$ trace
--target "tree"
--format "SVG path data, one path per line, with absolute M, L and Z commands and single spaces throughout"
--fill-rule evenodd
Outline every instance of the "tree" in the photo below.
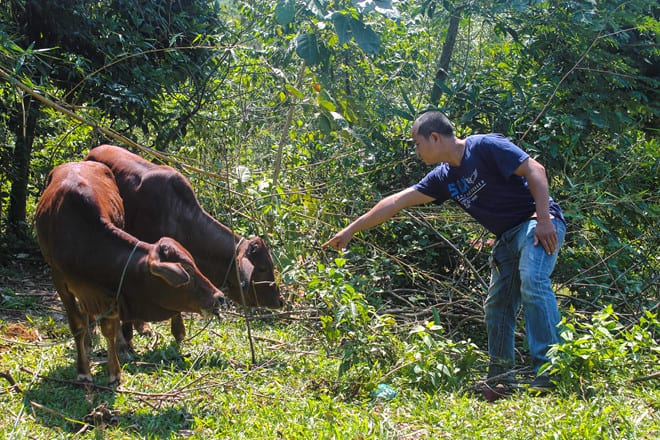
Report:
M 433 105 L 438 106 L 442 92 L 442 88 L 449 74 L 451 58 L 453 54 L 457 36 L 459 31 L 459 26 L 461 18 L 461 13 L 464 8 L 464 5 L 460 5 L 449 11 L 450 15 L 449 22 L 438 65 L 429 101 Z
M 218 43 L 223 27 L 211 3 L 190 1 L 162 2 L 155 0 L 105 0 L 91 4 L 82 0 L 55 1 L 13 0 L 9 9 L 1 11 L 7 34 L 14 36 L 7 43 L 1 67 L 7 72 L 12 71 L 12 79 L 32 84 L 43 92 L 59 96 L 71 106 L 97 108 L 119 130 L 130 131 L 137 127 L 145 134 L 156 133 L 155 144 L 162 149 L 185 132 L 190 119 L 203 105 L 214 87 L 218 87 L 216 71 L 227 67 L 228 58 L 226 52 L 212 50 Z M 20 233 L 24 218 L 32 143 L 39 132 L 39 103 L 28 95 L 5 104 L 13 116 L 15 145 L 9 157 L 11 187 L 7 223 L 9 230 Z

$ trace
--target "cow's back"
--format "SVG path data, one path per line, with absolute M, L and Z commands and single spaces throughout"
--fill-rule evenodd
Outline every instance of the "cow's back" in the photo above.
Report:
M 124 212 L 121 198 L 112 173 L 108 167 L 99 163 L 74 162 L 60 165 L 54 168 L 49 175 L 46 188 L 38 204 L 35 217 L 35 223 L 38 241 L 47 262 L 53 264 L 75 266 L 72 262 L 87 258 L 85 250 L 89 248 L 85 242 L 94 240 L 103 235 L 112 233 L 113 226 L 124 228 Z

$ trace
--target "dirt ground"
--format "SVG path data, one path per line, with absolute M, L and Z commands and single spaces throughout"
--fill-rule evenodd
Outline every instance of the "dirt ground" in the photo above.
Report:
M 17 254 L 11 259 L 2 261 L 0 269 L 0 322 L 11 323 L 26 323 L 26 314 L 41 314 L 54 313 L 58 319 L 64 314 L 61 303 L 53 286 L 49 268 L 39 255 L 23 254 Z

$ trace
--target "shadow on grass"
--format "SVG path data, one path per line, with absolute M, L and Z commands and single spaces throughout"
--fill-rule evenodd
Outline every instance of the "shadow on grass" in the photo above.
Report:
M 105 371 L 97 373 L 94 377 L 94 384 L 86 386 L 75 382 L 76 372 L 75 365 L 72 364 L 51 369 L 32 383 L 29 388 L 24 391 L 24 401 L 25 409 L 31 413 L 35 421 L 48 428 L 58 428 L 68 432 L 77 432 L 84 428 L 86 424 L 94 423 L 94 414 L 99 412 L 98 408 L 104 407 L 111 411 L 116 398 L 116 392 L 107 387 L 107 375 Z
M 144 400 L 145 395 L 137 390 L 126 389 L 121 386 L 117 390 L 107 387 L 106 353 L 102 350 L 97 350 L 91 357 L 94 384 L 90 385 L 76 383 L 75 350 L 69 353 L 71 362 L 66 365 L 51 368 L 35 378 L 23 394 L 26 413 L 31 414 L 34 420 L 46 428 L 60 430 L 70 433 L 78 433 L 96 429 L 100 431 L 106 429 L 133 432 L 143 435 L 152 434 L 157 437 L 170 438 L 188 430 L 193 417 L 183 408 L 182 403 L 164 395 L 160 404 L 152 406 L 146 403 L 154 398 Z M 137 353 L 129 359 L 122 359 L 123 383 L 128 383 L 131 375 L 144 374 L 156 377 L 161 370 L 187 371 L 211 368 L 220 369 L 231 367 L 231 363 L 219 356 L 217 352 L 205 353 L 195 358 L 181 353 L 177 344 L 173 342 L 168 345 L 142 353 Z M 121 412 L 114 407 L 120 394 L 135 400 L 129 405 L 132 409 Z M 158 396 L 157 390 L 152 396 Z M 166 381 L 162 387 L 167 388 Z
M 118 393 L 91 387 L 46 381 L 42 381 L 25 393 L 25 403 L 34 420 L 46 428 L 72 433 L 80 433 L 95 430 L 99 433 L 106 430 L 118 430 L 125 434 L 137 434 L 141 437 L 147 435 L 159 438 L 174 438 L 180 433 L 189 429 L 193 417 L 177 403 L 173 406 L 156 409 L 148 406 L 137 410 L 130 409 L 123 412 L 114 408 Z M 51 372 L 54 376 L 57 372 Z

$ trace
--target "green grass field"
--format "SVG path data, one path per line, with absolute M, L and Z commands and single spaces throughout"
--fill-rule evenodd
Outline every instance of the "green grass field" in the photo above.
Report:
M 92 359 L 94 387 L 75 385 L 75 348 L 56 295 L 45 284 L 20 292 L 4 287 L 0 314 L 0 439 L 100 438 L 283 439 L 473 439 L 478 438 L 527 439 L 653 439 L 660 438 L 660 394 L 657 378 L 636 382 L 625 380 L 584 393 L 559 392 L 539 398 L 524 392 L 490 404 L 473 390 L 481 377 L 472 377 L 470 383 L 455 391 L 424 392 L 394 371 L 398 366 L 365 368 L 339 376 L 340 356 L 328 342 L 313 311 L 302 304 L 292 306 L 279 316 L 251 320 L 254 362 L 244 318 L 235 312 L 224 313 L 222 320 L 207 320 L 190 315 L 185 318 L 189 338 L 180 346 L 175 345 L 167 323 L 154 323 L 155 336 L 135 336 L 136 357 L 123 363 L 123 382 L 117 390 L 108 389 L 103 338 L 96 339 Z M 393 398 L 374 397 L 372 391 L 377 383 L 388 383 L 397 393 Z

